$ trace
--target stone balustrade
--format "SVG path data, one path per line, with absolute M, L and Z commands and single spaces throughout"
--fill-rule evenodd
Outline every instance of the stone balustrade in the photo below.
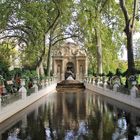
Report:
M 41 86 L 40 90 L 39 91 L 39 86 L 37 80 L 34 80 L 33 84 L 34 94 L 30 94 L 30 96 L 27 96 L 27 91 L 25 87 L 25 81 L 23 78 L 21 83 L 21 87 L 19 90 L 19 92 L 21 96 L 19 99 L 5 106 L 2 105 L 2 98 L 0 95 L 0 122 L 4 121 L 6 119 L 16 113 L 22 109 L 26 107 L 40 98 L 44 96 L 48 93 L 56 88 L 56 83 L 57 83 L 55 78 L 47 78 L 49 79 L 42 80 Z M 138 90 L 133 82 L 132 86 L 133 85 L 131 89 L 129 90 L 129 94 L 122 93 L 120 90 L 121 88 L 120 82 L 118 80 L 114 80 L 114 81 L 113 85 L 108 85 L 106 78 L 107 77 L 87 77 L 84 81 L 86 88 L 90 90 L 94 91 L 112 98 L 116 100 L 121 101 L 128 104 L 138 108 L 140 108 L 140 98 L 137 99 L 136 100 L 137 97 Z M 135 102 L 135 100 L 139 101 L 137 102 Z
M 20 97 L 19 99 L 14 101 L 14 102 L 4 105 L 2 103 L 2 98 L 4 97 L 0 96 L 0 123 L 6 119 L 10 117 L 19 111 L 23 109 L 31 104 L 40 98 L 44 96 L 51 91 L 54 91 L 55 92 L 56 85 L 55 80 L 54 78 L 48 78 L 47 81 L 47 85 L 44 79 L 41 84 L 42 85 L 43 85 L 41 89 L 39 91 L 38 85 L 36 80 L 34 80 L 33 84 L 34 94 L 29 94 L 31 95 L 27 96 L 27 89 L 25 87 L 25 80 L 23 79 L 21 79 L 21 88 L 19 90 L 19 95 L 21 95 L 21 99 Z
M 112 77 L 110 83 L 108 82 L 106 77 L 104 76 L 91 76 L 93 77 L 88 77 L 83 81 L 86 83 L 92 84 L 98 86 L 105 88 L 107 88 L 114 91 L 115 92 L 120 92 L 126 94 L 133 95 L 130 93 L 134 92 L 132 93 L 137 95 L 134 97 L 140 97 L 140 95 L 137 94 L 140 94 L 140 89 L 139 91 L 137 87 L 136 87 L 136 81 L 133 81 L 132 80 L 131 86 L 132 84 L 131 88 L 125 88 L 124 85 L 121 85 L 121 80 L 120 78 L 116 76 Z M 133 82 L 135 83 L 135 85 L 133 85 Z
M 103 79 L 103 77 L 87 77 L 85 80 L 85 84 L 86 88 L 93 91 L 104 95 L 112 98 L 116 100 L 121 101 L 129 105 L 131 105 L 135 107 L 140 108 L 140 91 L 136 86 L 136 81 L 133 81 L 132 83 L 132 87 L 129 89 L 125 89 L 127 88 L 122 87 L 120 82 L 119 79 L 115 80 L 114 78 L 114 83 L 113 81 L 112 85 L 108 85 L 106 78 Z
M 34 80 L 33 81 L 33 86 L 29 89 L 24 88 L 26 87 L 25 81 L 27 80 L 23 79 L 19 79 L 21 80 L 21 87 L 19 91 L 17 92 L 19 93 L 12 93 L 14 94 L 8 93 L 6 94 L 1 96 L 1 106 L 4 105 L 4 106 L 12 101 L 8 101 L 12 99 L 10 98 L 14 98 L 15 95 L 15 100 L 17 96 L 18 98 L 16 99 L 20 99 L 20 97 L 22 98 L 26 98 L 26 96 L 29 96 L 34 93 L 38 93 L 38 91 L 56 82 L 56 78 L 53 77 L 49 78 L 51 77 L 44 79 L 40 81 Z

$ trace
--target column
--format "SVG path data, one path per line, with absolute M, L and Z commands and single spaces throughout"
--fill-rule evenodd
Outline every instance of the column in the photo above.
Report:
M 88 73 L 88 65 L 87 58 L 85 58 L 85 77 L 87 77 Z
M 57 72 L 56 71 L 56 62 L 54 58 L 53 61 L 53 69 L 54 75 L 55 77 Z
M 64 80 L 64 60 L 62 60 L 61 71 L 61 80 Z
M 79 80 L 79 70 L 78 63 L 78 59 L 76 59 L 76 80 Z

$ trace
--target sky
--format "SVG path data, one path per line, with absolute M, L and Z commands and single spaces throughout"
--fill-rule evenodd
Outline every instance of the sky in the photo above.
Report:
M 119 52 L 119 59 L 122 60 L 127 60 L 127 51 L 125 46 L 121 46 L 123 47 L 119 50 L 122 51 L 123 55 L 121 56 Z M 140 37 L 140 33 L 138 32 L 134 34 L 133 39 L 136 40 L 134 39 L 139 39 Z

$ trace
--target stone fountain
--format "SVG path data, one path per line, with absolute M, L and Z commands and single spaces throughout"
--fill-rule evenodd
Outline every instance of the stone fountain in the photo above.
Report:
M 68 71 L 67 73 L 66 71 L 65 77 L 66 79 L 58 83 L 57 84 L 56 89 L 57 91 L 61 91 L 68 90 L 69 91 L 74 90 L 85 89 L 84 83 L 82 83 L 79 81 L 74 79 L 74 74 L 73 76 L 72 72 Z

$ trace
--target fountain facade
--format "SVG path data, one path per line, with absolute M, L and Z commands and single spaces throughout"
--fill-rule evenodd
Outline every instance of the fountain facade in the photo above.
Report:
M 85 50 L 79 46 L 77 44 L 68 42 L 68 43 L 61 45 L 63 46 L 55 47 L 55 49 L 51 52 L 53 52 L 52 57 L 52 67 L 53 75 L 57 77 L 59 81 L 65 80 L 69 77 L 68 70 L 71 76 L 72 74 L 73 79 L 80 81 L 83 81 L 84 79 L 87 75 L 87 69 L 88 65 L 87 60 L 87 55 Z

